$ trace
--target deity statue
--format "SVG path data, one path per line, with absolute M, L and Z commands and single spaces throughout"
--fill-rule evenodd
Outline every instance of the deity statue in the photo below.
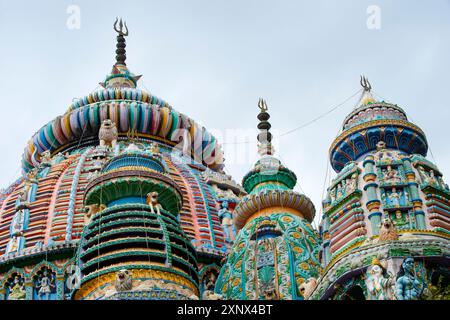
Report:
M 434 186 L 438 185 L 435 175 L 433 170 L 432 170 L 428 173 L 430 173 L 430 175 L 428 179 L 428 183 L 431 185 L 436 185 Z
M 40 165 L 43 166 L 51 166 L 51 154 L 50 150 L 45 150 L 45 151 L 41 153 L 41 161 Z
M 330 189 L 329 196 L 330 194 L 331 203 L 334 203 L 336 199 L 336 191 L 337 190 L 333 189 L 331 191 Z
M 338 199 L 342 198 L 343 194 L 342 189 L 343 189 L 341 183 L 341 182 L 337 185 L 336 190 L 337 188 L 336 198 Z
M 392 300 L 393 296 L 392 288 L 394 283 L 394 279 L 392 275 L 388 274 L 387 273 L 386 269 L 377 258 L 373 258 L 371 266 L 369 266 L 366 272 L 366 276 L 365 281 L 368 293 L 368 300 Z
M 13 236 L 10 240 L 7 253 L 10 253 L 17 252 L 19 248 L 19 238 L 17 236 Z
M 353 178 L 350 178 L 345 180 L 345 193 L 346 195 L 350 194 L 356 189 L 355 184 Z
M 24 223 L 24 214 L 23 209 L 19 209 L 16 213 L 13 219 L 11 226 L 11 234 L 15 234 L 21 231 L 22 231 Z
M 47 270 L 44 270 L 43 273 L 39 279 L 37 284 L 36 289 L 40 289 L 38 291 L 38 296 L 40 300 L 48 300 L 52 290 L 55 286 L 54 282 L 51 276 L 49 276 Z
M 400 178 L 396 170 L 392 169 L 393 168 L 389 165 L 385 174 L 384 177 L 387 182 L 396 182 L 400 180 Z
M 391 205 L 395 207 L 399 207 L 400 205 L 400 196 L 398 192 L 397 194 L 396 188 L 392 188 L 392 190 L 390 194 L 388 195 Z
M 428 182 L 428 176 L 424 168 L 422 167 L 424 166 L 419 166 L 418 169 L 419 176 L 420 178 L 420 182 L 423 184 Z
M 396 296 L 398 300 L 418 300 L 420 297 L 425 286 L 418 280 L 414 270 L 414 262 L 413 258 L 409 257 L 404 260 L 397 276 L 396 287 Z
M 24 300 L 26 296 L 26 293 L 23 281 L 20 280 L 18 275 L 17 274 L 14 278 L 13 284 L 11 285 L 10 290 L 8 297 L 8 300 Z
M 226 237 L 226 241 L 230 242 L 234 241 L 236 234 L 235 228 L 233 224 L 233 217 L 232 213 L 228 209 L 229 206 L 228 201 L 224 200 L 221 205 L 221 209 L 218 211 L 219 219 L 220 217 L 222 227 Z

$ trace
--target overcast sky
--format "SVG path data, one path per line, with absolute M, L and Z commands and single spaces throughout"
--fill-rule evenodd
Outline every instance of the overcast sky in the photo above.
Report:
M 1 135 L 0 185 L 5 187 L 19 176 L 21 155 L 28 139 L 43 125 L 65 111 L 73 98 L 86 95 L 96 88 L 114 64 L 115 36 L 112 26 L 116 16 L 122 16 L 127 22 L 130 32 L 127 42 L 127 65 L 135 74 L 143 74 L 140 85 L 211 130 L 222 131 L 221 142 L 225 142 L 226 169 L 239 183 L 256 159 L 257 98 L 264 97 L 267 101 L 274 135 L 279 134 L 302 125 L 328 111 L 359 90 L 359 74 L 366 74 L 376 94 L 404 108 L 411 120 L 425 130 L 433 156 L 428 157 L 440 167 L 446 181 L 450 181 L 450 157 L 449 138 L 450 112 L 448 99 L 450 66 L 450 1 L 439 0 L 429 1 L 392 0 L 388 1 L 316 1 L 209 0 L 169 1 L 40 1 L 0 0 L 1 53 L 0 57 Z M 276 141 L 277 156 L 298 175 L 298 188 L 311 198 L 319 211 L 327 168 L 329 147 L 339 130 L 344 117 L 354 108 L 355 98 L 319 120 Z M 380 7 L 380 28 L 368 28 L 367 20 L 374 16 L 366 11 L 371 4 Z M 67 9 L 71 4 L 80 9 L 80 28 L 69 28 L 72 15 Z M 236 138 L 231 133 L 237 130 L 252 134 Z

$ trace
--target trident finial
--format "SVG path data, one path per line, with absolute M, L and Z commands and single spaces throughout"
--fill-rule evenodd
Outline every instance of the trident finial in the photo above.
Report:
M 126 24 L 127 23 L 122 21 L 122 18 L 118 19 L 120 18 L 116 17 L 116 20 L 114 24 L 114 29 L 119 35 L 124 36 L 128 36 L 128 29 Z M 119 27 L 118 29 L 117 27 L 117 23 Z M 124 31 L 125 29 L 125 33 Z
M 360 81 L 361 86 L 363 87 L 365 91 L 370 91 L 372 88 L 370 83 L 367 78 L 368 77 L 366 77 L 362 75 L 360 77 L 361 80 Z
M 266 102 L 263 98 L 260 98 L 258 104 L 259 109 L 260 107 L 261 112 L 266 112 L 268 109 Z

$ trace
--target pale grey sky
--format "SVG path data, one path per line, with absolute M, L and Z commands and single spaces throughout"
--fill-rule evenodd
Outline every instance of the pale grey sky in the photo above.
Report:
M 255 130 L 258 97 L 267 98 L 274 133 L 285 132 L 313 119 L 349 97 L 359 89 L 359 74 L 365 74 L 370 79 L 375 93 L 404 108 L 411 119 L 425 131 L 434 157 L 428 157 L 440 167 L 446 181 L 450 181 L 450 153 L 449 142 L 450 112 L 448 99 L 450 66 L 450 1 L 439 0 L 429 1 L 392 0 L 388 1 L 343 0 L 335 1 L 192 0 L 187 1 L 42 1 L 0 0 L 1 54 L 0 64 L 1 126 L 0 186 L 5 187 L 19 176 L 21 155 L 28 139 L 43 125 L 66 110 L 72 99 L 89 94 L 110 70 L 114 62 L 115 38 L 112 25 L 116 16 L 122 16 L 127 22 L 130 32 L 127 42 L 127 65 L 135 74 L 143 74 L 140 85 L 212 130 Z M 315 123 L 281 138 L 277 147 L 277 156 L 298 175 L 300 187 L 313 201 L 319 211 L 328 159 L 328 148 L 354 103 L 355 99 Z M 250 145 L 225 144 L 226 170 L 239 182 L 256 158 L 256 132 Z M 78 5 L 81 11 L 80 29 L 69 30 L 66 25 L 68 5 Z M 369 16 L 366 12 L 369 5 L 377 5 L 381 10 L 381 29 L 369 30 L 366 23 Z M 237 154 L 247 154 L 242 161 L 235 161 Z

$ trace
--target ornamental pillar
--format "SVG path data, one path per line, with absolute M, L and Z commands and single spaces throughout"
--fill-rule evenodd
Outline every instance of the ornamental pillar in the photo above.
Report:
M 24 283 L 25 287 L 26 297 L 25 295 L 25 300 L 33 300 L 33 281 L 30 279 L 26 279 Z
M 423 209 L 423 202 L 419 194 L 419 188 L 415 178 L 415 174 L 412 168 L 411 161 L 409 157 L 402 158 L 404 170 L 405 172 L 405 176 L 407 180 L 409 192 L 411 197 L 411 202 L 413 206 L 413 210 L 415 215 L 416 227 L 418 229 L 426 229 L 425 216 Z
M 372 235 L 379 235 L 379 228 L 381 221 L 381 216 L 380 207 L 381 203 L 378 197 L 377 191 L 378 185 L 375 181 L 377 177 L 374 168 L 375 163 L 373 155 L 369 155 L 365 157 L 363 164 L 364 172 L 363 178 L 365 183 L 364 189 L 367 195 L 367 199 L 366 206 L 369 212 L 368 217 L 371 224 Z

